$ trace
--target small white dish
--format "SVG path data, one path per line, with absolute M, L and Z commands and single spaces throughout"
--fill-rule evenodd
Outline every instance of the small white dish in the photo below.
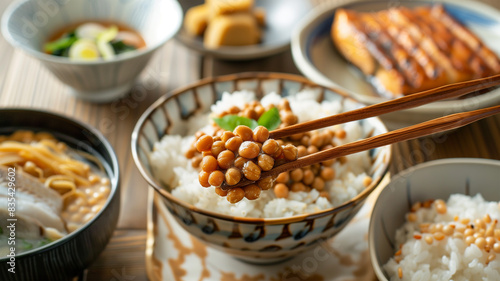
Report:
M 261 44 L 247 46 L 235 47 L 223 47 L 216 49 L 209 49 L 204 47 L 202 37 L 188 34 L 183 27 L 176 36 L 179 41 L 185 45 L 197 51 L 220 59 L 233 60 L 248 60 L 266 57 L 288 50 L 292 31 L 297 24 L 312 8 L 310 0 L 255 0 L 255 6 L 264 8 L 266 12 L 266 26 L 263 30 L 263 38 Z M 206 1 L 203 0 L 185 0 L 179 1 L 185 13 L 191 7 L 202 4 Z
M 34 0 L 14 0 L 2 15 L 2 34 L 10 44 L 22 50 L 37 59 L 62 82 L 70 87 L 70 93 L 78 98 L 92 102 L 109 102 L 125 95 L 130 91 L 136 79 L 145 67 L 155 51 L 176 34 L 182 23 L 182 11 L 178 2 L 174 0 L 154 0 L 150 1 L 134 0 L 127 1 L 117 0 L 96 1 L 80 0 L 43 2 Z M 86 61 L 77 61 L 64 57 L 54 56 L 43 52 L 43 45 L 51 35 L 69 25 L 87 21 L 95 21 L 114 22 L 125 25 L 134 29 L 143 37 L 146 43 L 146 47 L 132 52 L 121 54 L 110 60 Z
M 366 1 L 340 5 L 336 3 L 326 6 L 320 6 L 310 13 L 296 28 L 292 36 L 291 46 L 294 61 L 299 70 L 308 78 L 321 85 L 343 89 L 347 94 L 368 105 L 383 102 L 386 98 L 379 96 L 374 89 L 359 72 L 340 55 L 334 46 L 330 36 L 330 30 L 334 15 L 337 8 L 346 8 L 365 12 L 383 10 L 389 7 L 387 1 Z M 397 5 L 412 7 L 439 3 L 443 3 L 448 12 L 478 35 L 484 43 L 498 55 L 500 55 L 500 12 L 485 4 L 474 1 L 462 1 L 442 0 L 438 2 L 426 0 L 424 1 L 397 1 Z M 494 105 L 500 103 L 500 90 L 497 89 L 484 94 L 464 99 L 442 101 L 427 105 L 380 116 L 389 128 L 398 128 L 453 113 L 466 111 Z

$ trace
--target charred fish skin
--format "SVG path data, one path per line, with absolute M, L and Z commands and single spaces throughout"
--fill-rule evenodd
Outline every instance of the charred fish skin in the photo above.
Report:
M 331 37 L 335 46 L 345 59 L 359 69 L 377 90 L 380 94 L 393 98 L 414 93 L 449 84 L 489 76 L 500 72 L 500 58 L 492 51 L 473 33 L 447 13 L 443 5 L 436 4 L 412 9 L 401 7 L 375 12 L 358 12 L 341 8 L 336 11 L 331 30 Z

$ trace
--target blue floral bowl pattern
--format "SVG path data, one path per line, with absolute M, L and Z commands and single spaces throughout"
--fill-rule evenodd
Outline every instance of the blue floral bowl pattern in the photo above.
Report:
M 321 99 L 338 100 L 351 99 L 330 89 L 319 86 L 300 76 L 274 73 L 244 73 L 213 78 L 209 78 L 164 96 L 154 103 L 142 116 L 136 125 L 132 137 L 132 149 L 134 160 L 144 178 L 162 196 L 165 205 L 179 223 L 190 233 L 208 244 L 233 256 L 249 262 L 265 263 L 283 260 L 307 249 L 316 243 L 333 236 L 341 230 L 356 214 L 369 194 L 374 190 L 386 173 L 391 156 L 390 146 L 373 149 L 370 153 L 373 163 L 369 174 L 373 179 L 372 183 L 359 195 L 338 207 L 314 213 L 283 218 L 269 219 L 234 217 L 200 209 L 179 200 L 170 193 L 170 187 L 164 186 L 153 176 L 148 157 L 156 143 L 166 134 L 183 134 L 180 120 L 188 118 L 198 112 L 207 112 L 212 104 L 219 99 L 224 91 L 231 92 L 244 89 L 253 91 L 259 96 L 272 92 L 286 96 L 295 94 L 305 87 L 321 89 Z M 366 132 L 379 135 L 387 130 L 378 117 L 360 121 Z

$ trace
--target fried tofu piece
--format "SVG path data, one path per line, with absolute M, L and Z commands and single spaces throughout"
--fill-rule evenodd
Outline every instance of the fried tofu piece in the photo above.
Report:
M 224 15 L 236 13 L 246 12 L 250 12 L 254 5 L 254 0 L 206 0 L 206 5 L 207 3 L 209 10 L 211 20 L 212 19 L 220 15 Z
M 204 45 L 209 48 L 217 48 L 221 46 L 237 46 L 257 44 L 260 40 L 260 32 L 258 24 L 254 16 L 246 13 L 235 13 L 237 14 L 219 15 L 213 19 L 205 32 L 204 39 Z
M 208 5 L 204 4 L 196 6 L 191 8 L 187 11 L 185 16 L 184 25 L 187 31 L 192 35 L 199 36 L 203 35 L 208 24 L 209 16 L 209 12 Z

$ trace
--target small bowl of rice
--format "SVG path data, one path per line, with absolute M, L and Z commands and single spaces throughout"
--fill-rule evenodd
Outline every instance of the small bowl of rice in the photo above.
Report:
M 146 180 L 161 196 L 167 208 L 179 224 L 191 234 L 211 246 L 239 259 L 255 263 L 267 263 L 281 261 L 310 248 L 316 243 L 336 235 L 355 216 L 367 197 L 378 185 L 386 173 L 391 158 L 390 145 L 321 163 L 278 176 L 276 180 L 282 187 L 262 191 L 257 199 L 246 196 L 236 203 L 231 203 L 228 196 L 218 194 L 215 186 L 202 187 L 198 178 L 201 156 L 193 153 L 193 144 L 200 133 L 214 135 L 221 130 L 213 121 L 212 116 L 239 115 L 258 120 L 266 109 L 277 108 L 282 126 L 315 119 L 362 107 L 360 103 L 332 89 L 324 88 L 300 76 L 276 73 L 244 73 L 205 79 L 162 97 L 147 109 L 137 123 L 132 136 L 132 151 L 135 163 Z M 332 146 L 339 145 L 386 132 L 384 124 L 377 117 L 335 126 L 298 136 L 293 139 L 282 139 L 283 145 L 293 143 L 298 147 L 299 155 L 307 155 Z
M 434 161 L 421 164 L 407 170 L 392 178 L 390 183 L 382 190 L 376 202 L 372 213 L 369 230 L 369 245 L 372 264 L 379 280 L 500 280 L 500 193 L 500 161 L 484 159 L 464 158 L 454 158 Z

